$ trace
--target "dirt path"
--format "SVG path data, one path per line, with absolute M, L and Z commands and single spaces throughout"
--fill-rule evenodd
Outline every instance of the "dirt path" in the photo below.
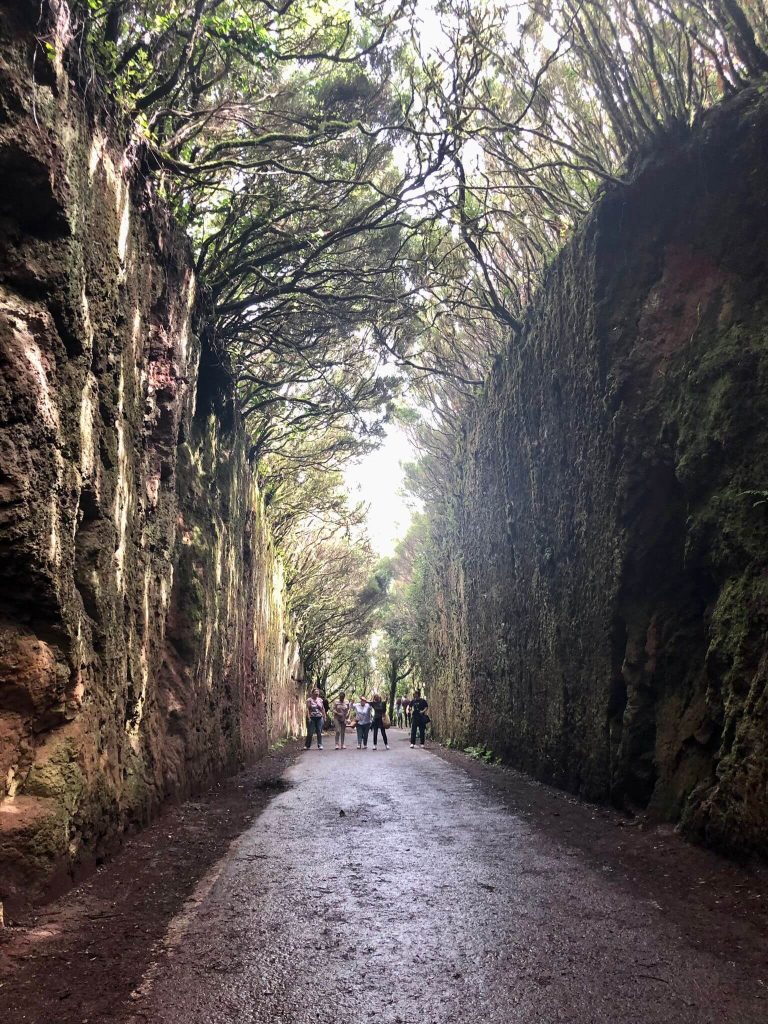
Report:
M 195 799 L 168 808 L 148 828 L 129 838 L 118 855 L 102 866 L 86 881 L 35 914 L 11 921 L 13 926 L 0 930 L 0 1023 L 5 1024 L 102 1024 L 125 1021 L 132 1006 L 131 996 L 163 944 L 169 924 L 181 910 L 206 871 L 224 857 L 232 843 L 284 785 L 281 776 L 299 748 L 295 744 L 273 754 L 242 773 L 218 783 Z
M 283 788 L 214 867 L 201 866 L 196 894 L 171 924 L 162 943 L 147 938 L 144 980 L 132 996 L 124 990 L 96 1013 L 84 1005 L 67 1017 L 67 1002 L 48 992 L 47 1016 L 17 1000 L 14 1022 L 127 1021 L 137 1024 L 290 1024 L 377 1019 L 389 1024 L 609 1022 L 613 1024 L 764 1024 L 768 1017 L 768 936 L 766 870 L 748 871 L 684 844 L 666 830 L 641 831 L 610 812 L 597 810 L 510 772 L 480 766 L 458 754 L 411 751 L 400 732 L 390 752 L 312 750 L 286 770 Z M 116 966 L 115 936 L 123 925 L 102 918 L 97 926 L 114 940 L 105 955 L 94 941 L 91 987 L 110 985 Z M 157 853 L 158 898 L 174 858 Z M 27 956 L 51 950 L 42 939 L 27 938 Z M 30 975 L 30 961 L 18 958 L 19 975 Z M 37 968 L 38 978 L 51 968 L 50 960 Z

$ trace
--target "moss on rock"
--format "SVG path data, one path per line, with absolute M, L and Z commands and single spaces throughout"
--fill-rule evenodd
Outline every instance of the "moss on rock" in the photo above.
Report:
M 768 647 L 768 261 L 768 104 L 759 90 L 748 90 L 708 114 L 704 125 L 642 167 L 632 182 L 607 190 L 585 225 L 552 265 L 524 325 L 523 335 L 498 359 L 481 400 L 459 437 L 450 492 L 432 526 L 432 541 L 420 582 L 427 677 L 433 718 L 440 733 L 473 748 L 489 748 L 526 771 L 590 797 L 611 800 L 681 823 L 690 834 L 724 848 L 768 852 Z

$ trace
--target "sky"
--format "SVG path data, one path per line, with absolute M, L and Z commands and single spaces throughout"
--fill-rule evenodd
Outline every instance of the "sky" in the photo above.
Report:
M 411 520 L 411 513 L 407 502 L 401 493 L 404 476 L 401 463 L 415 460 L 415 452 L 401 427 L 396 423 L 389 423 L 387 427 L 387 435 L 382 445 L 346 471 L 345 476 L 353 501 L 362 500 L 369 505 L 368 528 L 373 548 L 382 558 L 393 554 L 397 543 L 406 533 Z

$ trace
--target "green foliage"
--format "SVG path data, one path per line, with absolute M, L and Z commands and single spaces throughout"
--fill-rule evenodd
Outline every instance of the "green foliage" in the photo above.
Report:
M 487 764 L 492 764 L 498 761 L 492 750 L 483 745 L 477 745 L 475 746 L 468 746 L 464 748 L 464 752 L 474 759 L 481 761 Z
M 330 680 L 341 684 L 356 673 L 364 672 L 370 636 L 377 610 L 385 599 L 388 582 L 387 575 L 377 566 L 375 557 L 364 535 L 343 527 L 323 526 L 311 516 L 299 522 L 289 536 L 285 554 L 288 585 L 291 597 L 291 605 L 306 671 L 313 683 L 326 686 Z
M 368 636 L 380 628 L 387 679 L 427 672 L 424 638 L 429 628 L 429 580 L 441 572 L 440 531 L 456 521 L 456 456 L 461 450 L 460 424 L 487 380 L 496 356 L 520 331 L 523 313 L 543 274 L 604 183 L 619 182 L 647 152 L 681 136 L 708 105 L 768 73 L 768 20 L 761 0 L 499 0 L 446 0 L 434 6 L 430 33 L 414 0 L 360 0 L 353 6 L 325 0 L 296 0 L 279 6 L 257 0 L 75 0 L 80 33 L 72 52 L 85 52 L 106 77 L 138 144 L 137 155 L 193 241 L 201 290 L 211 306 L 214 340 L 234 374 L 277 539 L 288 558 L 294 605 L 309 664 L 328 679 L 369 672 Z M 409 468 L 409 487 L 427 511 L 411 538 L 408 562 L 387 585 L 373 584 L 375 560 L 359 529 L 364 513 L 344 499 L 340 468 L 378 443 L 388 419 L 397 413 L 423 451 L 419 463 Z M 407 380 L 407 413 L 400 401 Z
M 401 299 L 408 288 L 399 259 L 405 222 L 398 217 L 403 184 L 393 167 L 387 129 L 391 106 L 385 82 L 397 43 L 393 29 L 403 10 L 396 5 L 357 3 L 354 9 L 324 0 L 299 0 L 279 7 L 257 0 L 79 0 L 80 46 L 102 70 L 145 150 L 145 163 L 196 246 L 198 272 L 215 314 L 216 341 L 231 362 L 254 439 L 253 457 L 307 458 L 334 468 L 376 442 L 401 377 L 383 366 L 394 329 L 409 317 Z
M 639 160 L 684 136 L 698 116 L 721 98 L 768 72 L 766 11 L 761 3 L 726 4 L 680 0 L 563 0 L 554 4 L 535 1 L 523 5 L 450 2 L 438 8 L 444 35 L 438 49 L 414 33 L 406 96 L 419 95 L 410 115 L 424 161 L 441 147 L 447 156 L 432 181 L 442 200 L 442 216 L 453 223 L 451 234 L 431 231 L 424 241 L 424 263 L 430 283 L 430 305 L 419 313 L 430 325 L 421 340 L 455 371 L 452 377 L 414 374 L 412 392 L 420 409 L 409 425 L 421 458 L 407 468 L 407 488 L 425 510 L 408 590 L 415 622 L 412 655 L 424 680 L 439 680 L 442 666 L 435 661 L 436 595 L 445 594 L 445 539 L 461 526 L 463 510 L 458 506 L 465 441 L 460 428 L 485 384 L 497 353 L 514 341 L 527 303 L 573 228 L 584 218 L 604 182 L 620 184 Z

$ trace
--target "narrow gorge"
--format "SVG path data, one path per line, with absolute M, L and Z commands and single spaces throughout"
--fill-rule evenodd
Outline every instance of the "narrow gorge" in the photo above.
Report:
M 0 0 L 0 1021 L 6 1024 L 360 1024 L 766 1024 L 768 1001 L 768 8 L 756 0 Z

